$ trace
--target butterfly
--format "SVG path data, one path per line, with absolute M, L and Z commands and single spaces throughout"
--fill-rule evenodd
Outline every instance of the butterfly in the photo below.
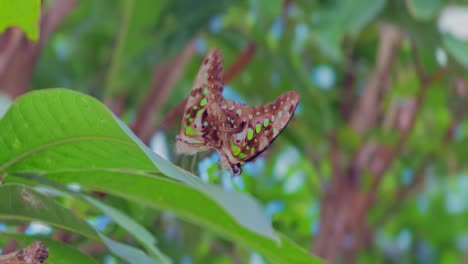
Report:
M 213 148 L 219 153 L 222 167 L 235 176 L 242 174 L 241 166 L 259 156 L 277 137 L 286 126 L 293 116 L 299 100 L 299 94 L 294 91 L 289 91 L 282 94 L 273 102 L 265 105 L 254 107 L 226 100 L 222 95 L 223 87 L 222 73 L 223 65 L 220 52 L 212 49 L 205 57 L 194 82 L 191 93 L 185 106 L 180 132 L 176 137 L 176 152 L 180 154 L 193 154 Z

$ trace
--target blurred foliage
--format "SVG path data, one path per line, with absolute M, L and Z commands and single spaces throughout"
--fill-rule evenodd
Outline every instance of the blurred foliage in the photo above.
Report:
M 27 36 L 29 38 L 36 41 L 39 37 L 39 29 L 37 25 L 40 15 L 40 0 L 20 0 L 15 2 L 11 1 L 4 1 L 0 2 L 0 32 L 2 32 L 9 27 L 16 26 L 20 27 Z
M 374 127 L 363 137 L 355 133 L 343 119 L 340 106 L 350 95 L 353 103 L 357 102 L 369 75 L 374 69 L 382 24 L 393 24 L 406 35 L 390 70 L 391 86 L 379 110 L 388 114 L 394 105 L 402 106 L 421 91 L 420 80 L 414 68 L 413 58 L 415 51 L 426 73 L 434 73 L 443 66 L 448 75 L 430 85 L 414 127 L 400 154 L 384 175 L 377 197 L 377 205 L 368 213 L 368 219 L 375 227 L 373 243 L 359 253 L 358 263 L 461 263 L 468 258 L 468 207 L 466 166 L 468 159 L 468 123 L 465 118 L 466 98 L 452 86 L 456 76 L 466 77 L 468 66 L 468 52 L 467 19 L 457 21 L 457 11 L 467 16 L 468 8 L 465 1 L 421 0 L 317 0 L 313 1 L 299 0 L 286 1 L 274 0 L 206 1 L 202 4 L 194 1 L 107 0 L 95 1 L 81 1 L 44 46 L 32 82 L 33 89 L 64 87 L 87 93 L 100 99 L 125 94 L 126 103 L 122 119 L 130 123 L 149 90 L 154 65 L 172 58 L 192 41 L 195 46 L 195 55 L 188 64 L 182 76 L 153 118 L 160 123 L 164 116 L 188 95 L 202 57 L 211 48 L 221 49 L 226 70 L 250 42 L 256 46 L 256 52 L 246 67 L 227 84 L 226 96 L 255 106 L 271 101 L 284 91 L 297 90 L 301 95 L 301 103 L 291 124 L 269 149 L 266 155 L 246 165 L 242 177 L 232 178 L 219 168 L 217 154 L 200 155 L 194 167 L 190 158 L 176 156 L 173 151 L 175 138 L 180 124 L 178 119 L 154 138 L 153 150 L 166 150 L 168 159 L 200 176 L 204 181 L 221 185 L 225 189 L 247 193 L 258 199 L 272 220 L 274 228 L 307 249 L 311 248 L 320 226 L 321 195 L 325 192 L 333 173 L 333 164 L 329 158 L 330 134 L 335 133 L 343 152 L 350 156 L 368 139 L 393 147 L 401 140 L 398 133 L 383 126 Z M 103 201 L 134 219 L 158 238 L 158 248 L 177 263 L 265 263 L 259 254 L 167 212 L 154 210 L 145 205 L 111 195 Z M 59 196 L 59 202 L 84 217 L 100 219 L 101 213 L 68 197 Z M 425 179 L 414 193 L 395 205 L 399 191 L 409 189 L 423 164 L 428 164 Z M 124 228 L 110 220 L 101 231 L 108 236 L 132 244 Z M 354 74 L 354 93 L 346 95 L 343 91 L 350 67 Z M 100 261 L 112 263 L 118 260 L 106 252 L 95 257 Z M 460 120 L 453 128 L 453 141 L 445 142 L 446 132 L 456 120 Z M 369 188 L 370 175 L 363 171 L 360 185 Z M 6 222 L 6 228 L 11 229 L 18 222 Z M 82 246 L 83 239 L 73 242 Z

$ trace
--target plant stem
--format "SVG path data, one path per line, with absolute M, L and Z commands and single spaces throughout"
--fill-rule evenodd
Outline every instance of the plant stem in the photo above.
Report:
M 116 45 L 113 54 L 105 86 L 106 97 L 113 93 L 117 91 L 117 85 L 116 81 L 122 64 L 123 55 L 123 51 L 126 43 L 130 21 L 132 14 L 133 10 L 134 2 L 133 0 L 123 0 L 122 11 L 122 22 L 119 28 L 120 29 L 117 36 Z

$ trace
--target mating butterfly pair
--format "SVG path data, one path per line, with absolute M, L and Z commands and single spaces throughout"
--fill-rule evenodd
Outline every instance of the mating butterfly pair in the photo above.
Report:
M 285 127 L 292 117 L 299 100 L 299 94 L 294 91 L 289 91 L 281 95 L 272 103 L 257 107 L 251 107 L 238 103 L 225 100 L 222 95 L 223 85 L 222 77 L 223 65 L 219 51 L 210 51 L 203 61 L 194 83 L 192 90 L 185 107 L 180 133 L 176 138 L 176 149 L 178 153 L 191 154 L 213 148 L 217 150 L 221 157 L 221 163 L 224 168 L 234 175 L 239 175 L 242 171 L 241 166 L 247 162 L 252 160 L 262 153 L 274 140 Z

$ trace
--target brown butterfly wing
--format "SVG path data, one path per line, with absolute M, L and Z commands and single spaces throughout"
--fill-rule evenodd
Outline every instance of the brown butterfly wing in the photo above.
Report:
M 216 132 L 213 128 L 216 128 L 215 117 L 219 112 L 217 105 L 221 99 L 223 86 L 222 77 L 223 65 L 219 51 L 214 50 L 209 52 L 203 61 L 192 88 L 191 93 L 187 100 L 182 121 L 180 133 L 177 137 L 176 149 L 178 153 L 192 154 L 201 151 L 205 150 L 213 145 L 217 139 Z
M 273 142 L 286 126 L 293 116 L 299 100 L 299 94 L 294 91 L 290 91 L 281 95 L 272 103 L 257 107 L 251 107 L 233 102 L 222 102 L 221 107 L 225 110 L 227 121 L 233 129 L 239 128 L 239 132 L 230 134 L 229 139 L 224 141 L 220 152 L 222 158 L 223 167 L 227 168 L 231 173 L 235 169 L 240 169 L 241 165 L 256 158 L 260 154 L 267 149 L 269 145 Z

